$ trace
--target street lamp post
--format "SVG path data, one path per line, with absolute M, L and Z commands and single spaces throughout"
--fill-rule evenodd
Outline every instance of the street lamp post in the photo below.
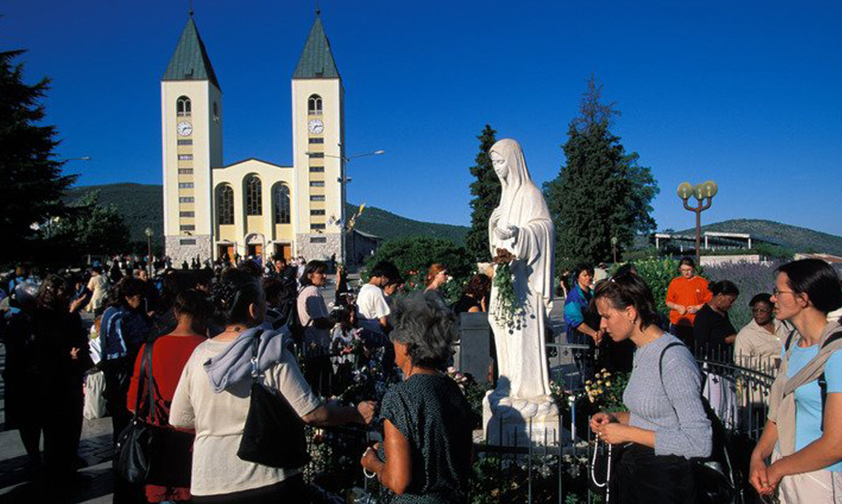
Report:
M 692 186 L 689 182 L 684 182 L 679 185 L 677 189 L 678 196 L 683 200 L 683 205 L 686 210 L 694 212 L 696 216 L 695 242 L 696 252 L 696 264 L 700 266 L 701 228 L 701 213 L 711 207 L 712 198 L 718 193 L 718 186 L 714 181 L 710 180 L 703 183 Z M 695 197 L 697 201 L 695 206 L 689 206 L 688 201 L 691 196 Z
M 617 261 L 617 248 L 618 240 L 616 236 L 613 236 L 610 241 L 612 246 L 613 257 L 613 261 L 616 265 Z
M 145 234 L 147 238 L 148 250 L 147 263 L 147 267 L 149 274 L 150 279 L 153 275 L 152 266 L 152 250 L 151 239 L 154 233 L 151 228 L 147 227 L 145 230 Z

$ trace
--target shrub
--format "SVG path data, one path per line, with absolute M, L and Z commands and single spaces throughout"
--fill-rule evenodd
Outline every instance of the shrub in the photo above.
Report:
M 426 272 L 433 263 L 440 263 L 445 265 L 449 274 L 454 279 L 444 287 L 444 295 L 450 301 L 456 301 L 452 297 L 461 293 L 461 287 L 470 277 L 475 265 L 467 251 L 464 247 L 445 240 L 423 237 L 408 237 L 388 241 L 381 246 L 374 255 L 367 260 L 365 268 L 361 273 L 361 277 L 364 282 L 368 281 L 370 268 L 379 261 L 387 260 L 393 262 L 406 280 L 405 290 L 416 290 L 424 287 Z
M 735 283 L 740 290 L 740 294 L 729 312 L 729 317 L 734 327 L 738 330 L 751 321 L 752 315 L 748 303 L 757 293 L 771 293 L 774 286 L 775 276 L 774 271 L 781 263 L 773 262 L 760 264 L 740 262 L 742 263 L 730 263 L 706 267 L 707 279 L 711 281 L 729 280 Z

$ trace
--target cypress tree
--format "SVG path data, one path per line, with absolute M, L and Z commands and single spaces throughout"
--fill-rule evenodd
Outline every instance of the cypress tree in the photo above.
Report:
M 651 201 L 659 190 L 650 169 L 638 165 L 638 153 L 626 153 L 619 137 L 611 133 L 612 117 L 620 115 L 615 103 L 603 103 L 602 88 L 591 75 L 580 105 L 580 115 L 572 120 L 569 126 L 567 142 L 562 146 L 566 160 L 557 178 L 544 186 L 548 204 L 556 226 L 556 256 L 558 268 L 562 269 L 581 261 L 596 264 L 601 261 L 610 261 L 612 257 L 611 238 L 616 238 L 618 256 L 632 245 L 635 234 L 650 232 L 655 229 L 655 221 L 650 215 L 652 211 Z
M 58 144 L 55 126 L 39 124 L 45 116 L 44 107 L 40 103 L 49 87 L 49 79 L 45 78 L 35 84 L 29 85 L 23 82 L 23 63 L 14 64 L 13 60 L 21 55 L 23 50 L 0 52 L 0 146 L 0 203 L 0 229 L 3 229 L 4 241 L 0 263 L 27 257 L 37 247 L 30 238 L 36 233 L 31 227 L 33 223 L 42 223 L 49 218 L 64 214 L 64 207 L 61 198 L 66 189 L 77 177 L 60 174 L 63 163 L 55 159 L 53 150 Z
M 477 138 L 480 142 L 474 165 L 470 169 L 471 174 L 477 179 L 470 184 L 470 190 L 473 197 L 470 203 L 471 207 L 471 227 L 466 238 L 466 247 L 470 255 L 477 261 L 490 261 L 491 257 L 489 248 L 488 221 L 494 208 L 499 204 L 501 192 L 501 185 L 494 171 L 488 152 L 496 141 L 496 131 L 486 124 L 481 133 Z

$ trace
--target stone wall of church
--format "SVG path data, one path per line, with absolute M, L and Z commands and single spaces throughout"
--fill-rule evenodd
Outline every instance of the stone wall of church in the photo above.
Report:
M 303 256 L 307 260 L 328 260 L 335 254 L 337 261 L 341 260 L 342 254 L 342 239 L 343 235 L 339 234 L 297 234 L 297 254 Z M 318 243 L 313 243 L 311 238 L 315 238 L 319 241 L 324 238 L 324 242 Z
M 210 235 L 194 235 L 192 236 L 165 236 L 165 255 L 169 256 L 174 266 L 178 268 L 185 260 L 189 264 L 198 255 L 202 263 L 207 259 L 213 260 L 212 255 L 212 239 Z

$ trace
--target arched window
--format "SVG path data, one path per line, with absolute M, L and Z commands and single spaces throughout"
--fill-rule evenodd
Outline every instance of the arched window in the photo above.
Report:
M 322 115 L 322 98 L 318 95 L 311 95 L 308 100 L 308 114 L 313 115 Z
M 227 225 L 234 224 L 234 193 L 232 187 L 229 185 L 220 185 L 217 190 L 217 209 L 218 223 L 221 225 Z
M 245 184 L 246 204 L 246 211 L 247 215 L 262 215 L 262 184 L 260 179 L 255 175 L 251 175 L 246 178 Z
M 290 188 L 285 184 L 276 184 L 273 190 L 274 216 L 274 224 L 291 224 Z
M 191 113 L 192 108 L 191 101 L 187 96 L 182 96 L 177 99 L 177 116 L 190 116 L 192 112 Z

